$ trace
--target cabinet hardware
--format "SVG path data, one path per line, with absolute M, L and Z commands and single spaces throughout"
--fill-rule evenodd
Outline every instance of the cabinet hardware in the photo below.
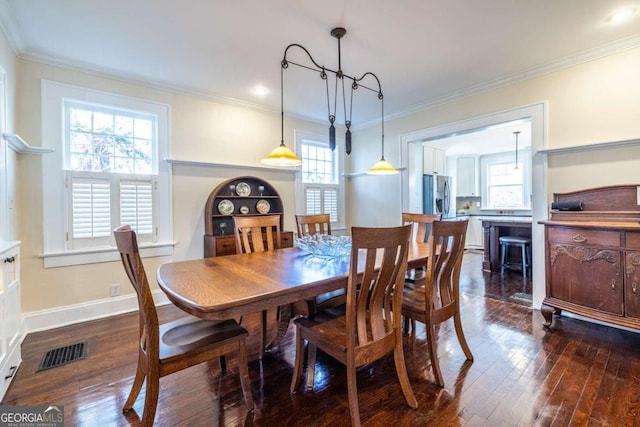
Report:
M 633 282 L 632 285 L 632 292 L 635 294 L 637 290 L 637 286 L 635 282 Z
M 8 257 L 4 259 L 4 263 L 13 263 L 15 261 L 15 257 L 13 256 L 9 257 Z
M 584 235 L 580 234 L 576 234 L 578 235 L 573 236 L 572 240 L 577 243 L 582 243 L 586 241 L 587 239 Z
M 611 281 L 611 286 L 612 290 L 615 290 L 616 288 L 616 281 L 617 280 L 613 279 Z
M 9 372 L 9 374 L 5 376 L 5 380 L 6 380 L 13 377 L 16 371 L 17 367 L 18 366 L 11 366 Z

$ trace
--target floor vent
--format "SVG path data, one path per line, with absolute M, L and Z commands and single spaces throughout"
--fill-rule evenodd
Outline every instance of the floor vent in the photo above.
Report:
M 53 368 L 86 358 L 87 354 L 87 342 L 85 341 L 67 346 L 53 349 L 46 352 L 43 356 L 39 367 L 36 372 L 37 372 Z

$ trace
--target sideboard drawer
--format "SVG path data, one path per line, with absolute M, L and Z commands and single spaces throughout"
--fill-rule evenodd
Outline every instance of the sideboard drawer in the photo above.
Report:
M 620 246 L 620 231 L 597 230 L 572 227 L 550 227 L 548 231 L 549 242 L 558 243 L 578 245 L 618 246 Z
M 236 253 L 235 241 L 233 235 L 228 237 L 217 237 L 215 242 L 216 248 L 216 256 L 229 255 Z
M 640 232 L 628 232 L 627 230 L 626 235 L 626 247 L 629 249 L 640 249 Z

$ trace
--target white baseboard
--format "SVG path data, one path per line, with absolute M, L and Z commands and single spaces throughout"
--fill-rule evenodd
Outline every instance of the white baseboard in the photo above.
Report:
M 50 309 L 23 313 L 24 318 L 25 332 L 28 333 L 46 330 L 97 319 L 138 310 L 137 298 L 134 294 L 108 298 L 89 302 Z M 160 290 L 156 290 L 152 292 L 156 305 L 162 305 L 170 303 L 165 294 Z

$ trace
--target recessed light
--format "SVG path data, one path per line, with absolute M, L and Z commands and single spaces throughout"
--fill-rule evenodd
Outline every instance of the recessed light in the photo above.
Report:
M 269 90 L 265 87 L 261 85 L 256 85 L 253 90 L 254 95 L 261 97 L 262 97 L 266 96 L 269 92 Z
M 623 22 L 629 19 L 629 18 L 635 14 L 635 9 L 631 8 L 627 9 L 624 9 L 616 12 L 610 16 L 609 21 L 610 22 L 614 24 L 622 23 Z

